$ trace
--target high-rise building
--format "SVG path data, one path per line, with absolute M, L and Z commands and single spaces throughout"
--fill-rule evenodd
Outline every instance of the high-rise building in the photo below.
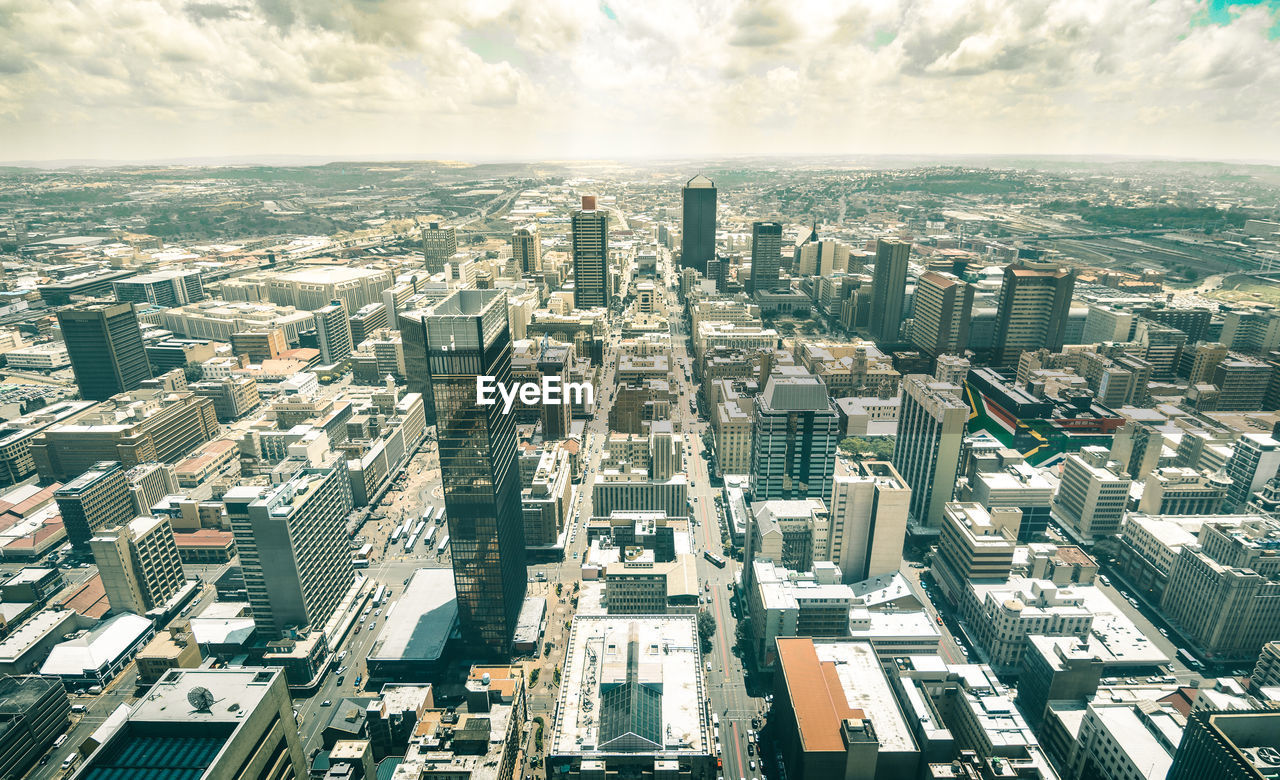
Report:
M 1022 352 L 1046 348 L 1053 353 L 1062 349 L 1075 278 L 1075 271 L 1046 264 L 1018 261 L 1006 267 L 997 310 L 995 341 L 995 365 L 1006 368 L 1015 368 Z
M 280 637 L 288 628 L 323 627 L 352 586 L 355 576 L 347 543 L 346 519 L 353 506 L 345 460 L 326 468 L 304 468 L 287 481 L 268 489 L 246 486 L 232 488 L 223 497 L 241 561 L 248 596 L 257 630 L 267 637 Z
M 141 304 L 152 304 L 163 308 L 167 308 L 202 301 L 205 297 L 201 274 L 198 270 L 164 270 L 136 276 L 112 283 L 116 300 Z
M 908 375 L 904 380 L 898 428 L 892 460 L 894 467 L 911 489 L 911 514 L 919 525 L 931 528 L 940 527 L 945 504 L 952 499 L 960 462 L 960 456 L 969 410 L 962 400 L 958 386 L 936 381 L 926 375 Z
M 120 463 L 105 461 L 99 463 L 58 489 L 54 494 L 69 541 L 81 550 L 88 550 L 90 540 L 101 528 L 125 524 L 135 515 L 132 494 L 125 470 Z
M 571 222 L 572 232 L 572 253 L 575 277 L 574 306 L 580 309 L 599 307 L 609 308 L 611 299 L 609 285 L 609 262 L 608 212 L 596 209 L 596 196 L 582 196 L 582 209 L 574 212 Z
M 688 181 L 682 191 L 683 207 L 681 267 L 694 268 L 706 274 L 707 263 L 715 257 L 717 191 L 713 182 L 704 175 L 697 175 Z
M 934 358 L 942 354 L 962 352 L 968 341 L 968 334 L 973 302 L 973 287 L 951 274 L 927 271 L 919 277 L 914 298 L 911 342 L 920 351 Z
M 911 490 L 890 463 L 875 461 L 852 461 L 841 458 L 836 463 L 830 511 L 830 560 L 840 566 L 842 582 L 851 583 L 897 571 L 900 566 L 908 519 Z
M 902 323 L 909 255 L 911 244 L 907 242 L 879 239 L 877 243 L 872 285 L 870 324 L 876 341 L 885 344 L 897 343 Z
M 476 402 L 478 376 L 494 377 L 498 383 L 511 383 L 511 348 L 505 292 L 496 290 L 461 290 L 425 313 L 427 359 L 435 405 L 440 466 L 449 529 L 460 622 L 464 636 L 491 654 L 508 653 L 525 594 L 526 577 L 520 478 L 517 470 L 514 416 L 503 413 L 501 405 L 479 406 Z M 577 215 L 604 229 L 603 214 L 586 209 Z
M 138 388 L 146 380 L 152 377 L 133 303 L 96 303 L 58 311 L 58 322 L 81 396 L 87 400 L 102 401 L 116 394 Z
M 1200 709 L 1191 711 L 1188 717 L 1166 780 L 1202 780 L 1207 777 L 1216 780 L 1261 780 L 1275 776 L 1280 757 L 1280 712 L 1273 710 L 1217 711 Z
M 245 667 L 230 669 L 172 669 L 129 710 L 117 729 L 104 731 L 100 745 L 91 741 L 83 766 L 74 776 L 86 780 L 108 778 L 183 777 L 191 780 L 221 778 L 257 778 L 273 780 L 308 777 L 308 764 L 298 732 L 284 669 Z
M 752 232 L 752 264 L 748 290 L 750 294 L 772 292 L 778 285 L 781 260 L 782 226 L 780 222 L 754 222 Z
M 1234 443 L 1231 455 L 1226 462 L 1225 469 L 1232 482 L 1227 494 L 1225 508 L 1231 511 L 1243 507 L 1253 493 L 1259 490 L 1271 479 L 1276 476 L 1280 467 L 1280 441 L 1267 434 L 1244 433 Z
M 1109 459 L 1109 452 L 1105 447 L 1089 446 L 1076 453 L 1069 454 L 1065 459 L 1059 489 L 1053 505 L 1053 514 L 1073 530 L 1078 537 L 1089 540 L 1118 533 L 1125 511 L 1132 481 L 1121 463 Z
M 350 316 L 351 342 L 354 348 L 358 347 L 376 331 L 390 327 L 389 311 L 384 301 L 378 301 L 365 306 Z
M 422 229 L 422 240 L 425 268 L 431 274 L 442 273 L 445 263 L 449 262 L 458 251 L 458 247 L 455 227 L 442 227 L 438 222 L 431 222 L 428 226 Z
M 0 676 L 0 778 L 21 778 L 70 726 L 70 702 L 62 680 L 56 677 L 28 676 Z
M 321 360 L 326 365 L 333 365 L 350 355 L 353 351 L 351 325 L 345 305 L 341 300 L 334 300 L 330 304 L 315 311 L 315 320 L 317 340 L 321 353 Z
M 101 529 L 89 542 L 112 611 L 145 615 L 148 611 L 165 605 L 183 586 L 185 578 L 170 522 L 167 517 L 144 516 L 133 519 L 124 525 Z
M 511 239 L 512 254 L 513 259 L 524 274 L 532 274 L 542 270 L 542 251 L 540 230 L 536 224 L 531 224 L 514 230 Z
M 770 376 L 763 392 L 755 400 L 755 416 L 751 455 L 751 487 L 753 500 L 820 498 L 827 502 L 831 500 L 837 446 L 840 438 L 839 414 L 828 396 L 825 384 L 818 378 L 806 373 Z
M 230 339 L 233 355 L 246 355 L 252 363 L 260 363 L 265 360 L 276 358 L 289 348 L 283 329 L 278 328 L 262 328 L 235 332 L 231 335 Z

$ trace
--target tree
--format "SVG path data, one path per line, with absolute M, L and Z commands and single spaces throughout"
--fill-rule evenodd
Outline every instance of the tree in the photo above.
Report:
M 703 610 L 699 612 L 697 620 L 697 628 L 700 641 L 704 651 L 711 649 L 711 640 L 715 633 L 717 625 L 714 617 L 708 610 Z
M 841 441 L 837 448 L 843 453 L 851 455 L 871 452 L 876 459 L 887 460 L 892 457 L 894 446 L 894 439 L 890 437 L 867 438 L 855 436 L 850 436 Z
M 184 366 L 184 375 L 187 382 L 192 383 L 202 380 L 203 376 L 203 366 L 200 364 L 188 364 Z

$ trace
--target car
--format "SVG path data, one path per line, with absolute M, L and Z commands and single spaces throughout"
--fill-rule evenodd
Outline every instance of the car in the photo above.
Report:
M 963 645 L 962 640 L 958 637 L 953 637 L 953 639 L 956 645 L 961 646 Z
M 347 668 L 346 666 L 340 666 L 337 670 L 337 674 L 340 675 L 344 674 Z
M 321 701 L 321 706 L 324 707 L 330 707 L 332 704 L 332 700 L 328 699 Z
M 1098 579 L 1101 584 L 1105 586 L 1110 586 L 1110 581 L 1108 577 L 1104 575 L 1099 575 Z
M 755 752 L 754 744 L 749 742 L 748 741 L 747 750 L 749 756 L 754 756 Z
M 1169 633 L 1167 629 L 1163 628 L 1158 629 L 1161 635 L 1167 638 L 1169 637 Z
M 361 684 L 364 676 L 358 674 L 355 680 L 355 687 L 359 688 Z
M 343 685 L 344 681 L 344 676 L 339 676 L 336 681 L 336 684 L 339 686 Z
M 749 767 L 751 771 L 756 771 L 757 767 L 757 763 L 755 759 L 751 759 L 749 762 Z
M 53 743 L 53 747 L 56 748 L 60 747 L 68 740 L 68 736 L 65 732 L 57 737 Z

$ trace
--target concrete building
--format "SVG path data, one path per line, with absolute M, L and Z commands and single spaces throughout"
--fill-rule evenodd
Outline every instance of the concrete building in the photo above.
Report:
M 1011 572 L 1021 512 L 1013 508 L 1001 507 L 989 511 L 975 503 L 951 502 L 945 505 L 935 569 L 936 578 L 949 598 L 955 602 L 967 581 L 975 579 L 1006 579 Z
M 822 381 L 802 371 L 798 374 L 770 376 L 763 391 L 755 400 L 755 415 L 752 439 L 751 486 L 754 500 L 817 498 L 831 501 L 836 449 L 840 438 L 838 414 Z
M 555 777 L 578 780 L 594 773 L 666 777 L 672 780 L 710 780 L 716 776 L 715 750 L 705 703 L 707 699 L 695 619 L 691 616 L 576 616 L 571 627 L 556 708 L 558 715 L 552 727 L 546 752 L 547 771 Z
M 458 625 L 459 608 L 453 573 L 447 568 L 425 568 L 414 571 L 401 595 L 387 609 L 387 616 L 366 657 L 370 678 L 378 680 L 419 680 L 438 671 L 448 644 Z
M 129 666 L 136 654 L 154 635 L 155 629 L 152 621 L 144 617 L 128 613 L 122 613 L 109 618 L 91 628 L 88 632 L 62 642 L 52 647 L 40 669 L 40 675 L 61 677 L 67 685 L 82 690 L 96 685 L 105 687 Z
M 268 489 L 247 486 L 231 488 L 223 497 L 240 557 L 255 623 L 262 634 L 273 638 L 281 636 L 288 628 L 322 627 L 354 584 L 355 575 L 346 541 L 346 519 L 353 506 L 345 463 L 325 468 L 304 468 L 285 482 Z
M 140 274 L 123 280 L 113 281 L 112 286 L 115 298 L 121 302 L 129 302 L 141 305 L 149 304 L 163 308 L 167 308 L 201 301 L 206 297 L 200 271 L 193 269 L 165 269 L 150 273 Z
M 288 349 L 288 342 L 282 329 L 271 327 L 263 327 L 231 333 L 229 341 L 234 355 L 246 355 L 251 363 L 260 363 L 266 360 L 275 359 Z
M 1137 511 L 1150 515 L 1214 515 L 1220 512 L 1232 483 L 1223 473 L 1212 474 L 1181 467 L 1165 467 L 1154 470 L 1144 481 L 1142 495 Z
M 841 580 L 846 583 L 860 581 L 896 571 L 900 565 L 907 527 L 911 490 L 890 463 L 875 461 L 855 461 L 839 457 L 836 462 L 830 511 L 830 559 L 841 569 Z
M 1090 446 L 1065 458 L 1060 485 L 1052 511 L 1079 539 L 1092 540 L 1117 533 L 1126 509 L 1131 480 L 1118 462 L 1109 460 L 1109 453 L 1105 448 Z
M 153 685 L 172 669 L 194 669 L 200 666 L 202 659 L 200 648 L 191 632 L 172 626 L 168 632 L 159 632 L 135 657 L 139 680 L 142 684 Z
M 959 387 L 935 381 L 926 375 L 909 375 L 903 379 L 902 404 L 892 460 L 893 466 L 912 490 L 910 510 L 914 521 L 921 526 L 934 529 L 941 527 L 943 508 L 952 498 L 959 467 L 959 458 L 969 410 L 961 399 Z
M 523 741 L 527 739 L 527 710 L 524 671 L 520 666 L 477 666 L 471 668 L 464 685 L 464 702 L 459 707 L 420 709 L 403 759 L 389 776 L 390 780 L 514 780 Z
M 443 272 L 445 263 L 450 262 L 458 250 L 458 246 L 455 227 L 443 226 L 436 222 L 430 222 L 421 232 L 425 269 L 431 274 L 437 274 Z
M 146 355 L 134 305 L 130 303 L 101 304 L 95 303 L 62 309 L 57 313 L 59 326 L 82 399 L 102 401 L 114 395 L 136 389 L 152 375 Z
M 1226 506 L 1229 510 L 1239 509 L 1270 480 L 1280 472 L 1280 441 L 1266 434 L 1244 433 L 1235 441 L 1225 467 L 1226 474 L 1233 481 L 1227 493 Z
M 1267 642 L 1263 647 L 1251 677 L 1252 683 L 1258 687 L 1269 687 L 1280 686 L 1280 640 Z
M 747 605 L 752 633 L 752 655 L 760 668 L 772 668 L 776 660 L 775 641 L 778 637 L 848 637 L 850 633 L 850 611 L 860 603 L 850 586 L 840 583 L 840 570 L 829 562 L 816 562 L 810 570 L 797 571 L 758 558 L 752 565 L 751 586 L 747 594 Z
M 1200 780 L 1205 777 L 1220 780 L 1257 780 L 1274 776 L 1280 744 L 1280 713 L 1273 710 L 1253 711 L 1226 711 L 1201 710 L 1190 713 L 1173 762 L 1167 776 L 1168 780 Z
M 678 554 L 670 561 L 657 561 L 653 551 L 628 548 L 620 551 L 624 557 L 605 566 L 605 603 L 608 615 L 641 615 L 697 612 L 700 593 L 695 556 L 689 553 Z
M 974 288 L 952 274 L 927 271 L 919 277 L 913 299 L 911 336 L 910 341 L 920 351 L 933 359 L 944 354 L 963 352 L 968 342 L 968 333 L 973 303 Z
M 164 310 L 161 314 L 161 326 L 190 338 L 202 338 L 231 344 L 234 334 L 280 330 L 287 344 L 297 346 L 300 342 L 300 333 L 312 327 L 314 319 L 311 311 L 292 306 L 283 306 L 261 301 L 225 301 L 216 299 Z M 260 350 L 253 362 L 262 362 Z M 331 299 L 325 299 L 322 305 Z
M 185 776 L 196 780 L 248 777 L 278 779 L 307 777 L 307 766 L 283 672 L 277 669 L 246 668 L 238 669 L 176 669 L 164 676 L 111 730 L 107 731 L 71 777 L 80 780 L 104 777 L 137 777 L 173 770 L 179 761 Z
M 6 676 L 0 677 L 0 777 L 20 779 L 70 726 L 70 703 L 61 679 L 36 676 Z
M 1031 723 L 1038 726 L 1043 720 L 1050 701 L 1067 699 L 1074 700 L 1089 699 L 1096 693 L 1104 670 L 1103 660 L 1091 651 L 1087 642 L 1079 642 L 1073 637 L 1054 637 L 1030 634 L 1027 638 L 1028 646 L 1023 654 L 1017 681 L 1018 705 Z
M 816 642 L 807 636 L 777 639 L 778 668 L 769 727 L 775 731 L 787 777 L 796 780 L 888 780 L 918 776 L 921 752 L 873 648 L 865 642 Z
M 321 362 L 326 365 L 334 365 L 350 355 L 353 350 L 351 324 L 345 304 L 340 300 L 333 300 L 328 305 L 318 308 L 314 313 L 317 342 L 321 352 Z
M 1280 635 L 1280 611 L 1275 606 L 1280 598 L 1280 521 L 1269 516 L 1239 521 L 1208 520 L 1200 529 L 1196 544 L 1183 545 L 1172 563 L 1167 583 L 1160 600 L 1161 610 L 1201 652 L 1210 657 L 1228 660 L 1254 660 L 1265 643 Z
M 556 547 L 568 516 L 572 486 L 572 470 L 567 452 L 558 445 L 545 448 L 540 456 L 534 476 L 528 487 L 523 488 L 521 498 L 524 526 L 525 548 L 543 548 Z
M 125 470 L 118 462 L 101 461 L 54 492 L 69 542 L 84 551 L 89 550 L 89 541 L 101 528 L 125 524 L 135 515 L 133 500 Z
M 165 605 L 184 585 L 185 579 L 172 528 L 167 517 L 137 517 L 122 526 L 100 529 L 89 543 L 113 612 L 130 612 L 141 615 Z
M 147 462 L 174 463 L 199 446 L 215 438 L 219 429 L 213 402 L 190 391 L 137 390 L 115 397 L 108 403 L 91 407 L 44 429 L 31 440 L 30 452 L 40 476 L 47 480 L 67 481 L 105 461 L 117 461 L 126 469 Z
M 227 377 L 214 380 L 204 380 L 190 384 L 190 390 L 198 396 L 208 398 L 213 402 L 215 415 L 220 422 L 227 423 L 234 422 L 259 406 L 261 398 L 256 380 L 250 376 Z
M 6 367 L 16 371 L 26 371 L 49 372 L 64 368 L 71 364 L 67 348 L 63 343 L 53 343 L 33 345 L 10 350 L 4 353 Z
M 1214 365 L 1211 382 L 1219 390 L 1214 409 L 1221 411 L 1256 411 L 1264 409 L 1264 404 L 1273 373 L 1273 367 L 1267 363 L 1256 359 L 1243 356 L 1229 356 Z
M 572 256 L 574 268 L 574 307 L 578 309 L 601 307 L 608 309 L 612 300 L 609 267 L 609 213 L 602 210 L 597 210 L 595 196 L 583 196 L 580 210 L 574 212 L 571 219 Z
M 744 541 L 744 565 L 750 567 L 755 561 L 768 561 L 795 571 L 810 571 L 815 563 L 830 560 L 830 516 L 825 503 L 818 499 L 774 500 L 753 503 L 751 526 Z M 744 585 L 749 585 L 749 572 L 744 572 Z
M 1075 271 L 1046 264 L 1018 261 L 1006 267 L 998 305 L 995 340 L 995 365 L 1007 368 L 1015 368 L 1022 352 L 1046 348 L 1053 352 L 1059 351 L 1063 345 L 1068 313 L 1074 288 Z
M 542 253 L 541 234 L 536 222 L 514 230 L 511 239 L 512 258 L 523 274 L 533 274 L 542 271 Z
M 1078 745 L 1072 766 L 1074 776 L 1143 780 L 1166 780 L 1185 722 L 1183 715 L 1170 707 L 1162 707 L 1150 701 L 1134 704 L 1095 700 L 1088 704 L 1079 730 Z
M 381 301 L 383 291 L 391 287 L 394 281 L 390 271 L 374 268 L 335 266 L 302 266 L 287 271 L 270 274 L 266 281 L 267 296 L 272 302 L 280 306 L 292 306 L 298 309 L 313 312 L 331 304 L 335 299 L 343 302 L 348 312 L 356 312 L 368 304 Z

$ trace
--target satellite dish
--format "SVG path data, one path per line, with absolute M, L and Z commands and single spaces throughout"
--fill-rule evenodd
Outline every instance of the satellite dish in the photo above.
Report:
M 215 701 L 213 694 L 206 688 L 198 686 L 191 689 L 188 693 L 187 697 L 189 702 L 196 711 L 203 712 L 209 712 Z

